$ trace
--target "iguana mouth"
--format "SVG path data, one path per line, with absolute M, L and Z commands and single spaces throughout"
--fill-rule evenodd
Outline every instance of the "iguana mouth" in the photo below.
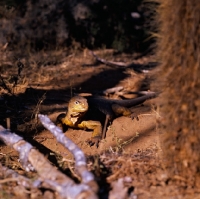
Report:
M 77 112 L 86 112 L 88 110 L 86 108 L 82 108 L 82 109 L 79 108 Z
M 82 116 L 85 111 L 83 112 L 75 112 L 71 113 L 71 117 L 78 117 Z
M 78 114 L 81 113 L 79 114 L 84 113 L 88 110 L 88 108 L 82 107 L 76 107 L 78 108 L 74 108 L 72 111 L 72 114 L 76 115 L 74 114 Z

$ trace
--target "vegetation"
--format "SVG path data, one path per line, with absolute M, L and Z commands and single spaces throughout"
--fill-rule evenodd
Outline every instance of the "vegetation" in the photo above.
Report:
M 10 47 L 17 49 L 24 48 L 25 45 L 32 49 L 38 50 L 46 48 L 56 48 L 63 47 L 74 48 L 75 44 L 81 47 L 86 47 L 92 49 L 101 47 L 114 48 L 118 51 L 143 51 L 147 49 L 151 41 L 146 38 L 150 35 L 144 25 L 145 18 L 149 17 L 147 10 L 143 5 L 141 0 L 124 0 L 126 1 L 117 0 L 105 1 L 107 0 L 95 1 L 67 1 L 61 0 L 55 1 L 51 0 L 43 1 L 38 1 L 24 0 L 18 1 L 10 0 L 8 1 L 2 1 L 0 7 L 1 29 L 3 30 L 0 35 L 0 41 L 4 43 L 8 42 Z

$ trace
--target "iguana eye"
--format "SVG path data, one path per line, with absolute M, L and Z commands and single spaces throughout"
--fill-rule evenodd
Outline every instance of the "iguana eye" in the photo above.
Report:
M 79 101 L 75 101 L 75 104 L 79 104 L 80 102 Z

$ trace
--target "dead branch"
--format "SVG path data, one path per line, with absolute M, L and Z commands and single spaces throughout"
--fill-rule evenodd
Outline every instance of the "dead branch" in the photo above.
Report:
M 4 166 L 3 167 L 0 163 L 0 171 L 4 178 L 3 180 L 0 180 L 0 183 L 3 183 L 11 181 L 17 181 L 18 184 L 30 189 L 31 188 L 36 188 L 33 185 L 32 180 L 29 179 L 25 177 L 10 169 Z
M 110 94 L 116 94 L 123 97 L 123 95 L 128 94 L 144 95 L 151 94 L 155 94 L 156 96 L 156 93 L 152 91 L 148 90 L 149 91 L 134 91 L 122 90 L 125 88 L 121 86 L 116 86 L 118 87 L 114 87 L 103 90 L 97 91 L 95 91 L 91 93 L 74 93 L 74 95 L 86 97 L 96 95 L 104 95 L 108 96 Z M 158 92 L 157 95 L 159 94 Z
M 120 90 L 122 94 L 132 94 L 143 95 L 152 94 L 156 94 L 155 92 L 148 90 L 148 91 L 121 91 L 124 89 L 124 87 L 120 86 L 116 87 L 114 87 L 106 89 L 102 91 L 102 94 L 107 95 L 112 94 L 116 93 L 114 94 L 120 93 Z
M 38 123 L 38 116 L 40 109 L 40 107 L 43 102 L 46 98 L 46 92 L 45 92 L 40 99 L 39 99 L 35 108 L 33 111 L 32 116 L 31 114 L 31 119 L 35 118 L 34 119 L 36 124 Z
M 117 86 L 119 87 L 114 87 L 103 90 L 103 94 L 106 95 L 116 93 L 121 91 L 125 88 L 121 86 Z
M 47 116 L 39 114 L 38 116 L 43 125 L 55 136 L 58 142 L 59 142 L 67 148 L 73 155 L 75 159 L 75 166 L 77 171 L 81 177 L 82 181 L 82 183 L 86 184 L 90 186 L 94 192 L 97 192 L 98 190 L 98 186 L 95 181 L 94 179 L 94 175 L 90 172 L 87 169 L 87 165 L 85 156 L 82 150 L 70 139 L 66 137 L 62 130 L 53 123 L 51 121 Z
M 102 63 L 109 66 L 120 67 L 129 67 L 129 64 L 128 64 L 121 62 L 116 62 L 108 61 L 99 57 L 92 51 L 91 52 L 92 54 L 98 62 Z
M 96 61 L 104 64 L 108 66 L 115 67 L 124 68 L 128 68 L 130 67 L 134 69 L 134 71 L 141 73 L 149 73 L 149 70 L 153 69 L 157 64 L 156 62 L 149 62 L 144 65 L 145 64 L 139 64 L 137 60 L 133 60 L 131 63 L 117 62 L 112 61 L 108 61 L 99 57 L 92 51 L 91 50 L 91 54 L 95 57 Z
M 12 147 L 17 151 L 19 152 L 20 156 L 20 160 L 23 164 L 24 168 L 28 171 L 32 170 L 36 170 L 41 178 L 39 180 L 35 181 L 34 186 L 37 187 L 47 187 L 53 190 L 58 192 L 62 198 L 76 198 L 74 199 L 84 198 L 97 199 L 97 197 L 93 190 L 94 189 L 91 189 L 89 185 L 83 184 L 83 183 L 78 185 L 71 179 L 59 171 L 58 171 L 56 167 L 52 166 L 44 156 L 44 155 L 39 152 L 35 149 L 34 149 L 32 145 L 23 140 L 23 138 L 19 136 L 14 133 L 10 132 L 10 130 L 3 128 L 0 124 L 0 138 L 3 142 Z M 89 175 L 86 175 L 86 176 L 87 181 Z M 85 173 L 82 173 L 84 176 L 85 178 Z M 76 155 L 79 156 L 79 153 Z M 72 144 L 71 147 L 73 147 Z M 80 161 L 79 164 L 81 163 Z

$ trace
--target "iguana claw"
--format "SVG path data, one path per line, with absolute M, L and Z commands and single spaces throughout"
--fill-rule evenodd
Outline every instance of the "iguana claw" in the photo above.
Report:
M 132 120 L 136 118 L 137 121 L 139 121 L 139 119 L 138 115 L 133 112 L 132 113 L 130 116 L 130 117 Z
M 98 148 L 100 140 L 101 140 L 101 137 L 99 136 L 95 137 L 93 137 L 87 140 L 86 141 L 87 144 L 89 144 L 89 146 L 93 146 L 94 145 Z

